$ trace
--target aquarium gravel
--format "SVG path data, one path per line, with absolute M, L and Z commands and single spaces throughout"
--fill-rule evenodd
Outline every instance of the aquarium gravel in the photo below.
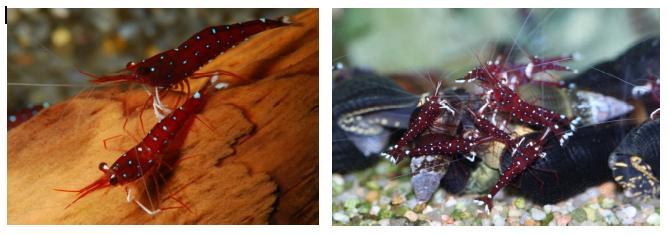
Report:
M 660 225 L 660 199 L 651 199 L 643 201 L 626 198 L 613 182 L 608 182 L 596 187 L 589 188 L 584 192 L 569 199 L 556 204 L 541 205 L 535 204 L 519 195 L 508 193 L 506 189 L 495 197 L 495 205 L 488 215 L 483 208 L 472 201 L 477 195 L 451 195 L 441 188 L 434 194 L 431 200 L 424 205 L 418 204 L 411 186 L 409 168 L 395 166 L 388 162 L 383 161 L 366 170 L 343 175 L 333 173 L 333 210 L 332 219 L 334 225 L 497 225 L 559 226 L 570 225 Z

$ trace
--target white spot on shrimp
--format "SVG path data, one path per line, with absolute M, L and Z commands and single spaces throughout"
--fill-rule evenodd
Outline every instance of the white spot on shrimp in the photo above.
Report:
M 176 116 L 172 116 L 172 120 L 175 120 L 176 122 L 177 118 Z
M 162 128 L 164 131 L 168 131 L 166 130 L 168 129 L 166 125 L 163 125 Z
M 212 28 L 211 30 L 212 34 L 216 34 L 217 32 L 216 28 Z
M 199 40 L 200 38 L 199 34 L 198 36 L 197 34 L 195 37 L 196 40 Z
M 143 151 L 142 147 L 138 147 L 137 149 L 139 152 Z
M 200 91 L 196 92 L 193 96 L 194 99 L 198 99 L 201 98 L 201 94 L 198 92 Z
M 132 160 L 128 160 L 127 164 L 128 162 L 128 165 L 132 165 L 133 161 L 132 163 Z
M 186 65 L 184 64 L 187 64 L 187 60 L 183 60 L 182 63 L 182 64 Z
M 260 18 L 259 21 L 262 21 L 260 22 L 265 23 L 266 21 L 266 19 L 264 18 Z

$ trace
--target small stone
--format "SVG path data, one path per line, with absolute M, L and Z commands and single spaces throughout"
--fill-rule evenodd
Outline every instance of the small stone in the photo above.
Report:
M 446 202 L 445 205 L 445 207 L 451 207 L 455 205 L 456 205 L 457 202 L 453 196 L 450 196 Z
M 404 217 L 406 217 L 409 221 L 414 222 L 418 220 L 418 215 L 414 212 L 410 210 L 409 210 L 404 213 Z
M 543 211 L 536 208 L 533 208 L 529 211 L 531 212 L 531 216 L 533 220 L 537 220 L 539 221 L 544 219 L 545 217 L 546 219 L 546 213 Z
M 403 218 L 399 218 L 395 219 L 390 219 L 390 225 L 393 226 L 402 226 L 409 225 L 407 219 Z
M 428 205 L 426 205 L 424 209 L 422 211 L 423 214 L 427 214 L 435 210 L 434 209 L 434 208 Z
M 637 213 L 637 211 L 635 207 L 631 206 L 627 206 L 620 210 L 615 213 L 616 215 L 623 225 L 630 225 L 634 223 L 634 217 Z
M 559 226 L 565 226 L 569 225 L 569 224 L 572 219 L 572 217 L 568 215 L 564 215 L 557 213 L 555 213 L 555 220 Z
M 442 223 L 451 224 L 452 224 L 456 221 L 453 219 L 454 218 L 447 215 L 442 215 L 441 218 Z
M 378 204 L 381 205 L 387 205 L 391 202 L 391 198 L 390 198 L 386 196 L 381 196 L 381 198 L 379 200 Z
M 381 219 L 383 220 L 379 220 L 379 225 L 384 226 L 389 226 L 390 224 L 390 220 L 388 219 Z
M 654 225 L 656 226 L 660 224 L 660 217 L 658 213 L 653 213 L 646 219 L 646 223 L 651 224 L 649 225 Z
M 573 216 L 573 219 L 579 222 L 585 221 L 587 219 L 587 215 L 584 209 L 580 208 L 578 208 L 573 211 L 571 215 Z
M 606 182 L 599 186 L 599 193 L 606 198 L 614 198 L 617 185 L 613 182 Z
M 527 219 L 526 221 L 525 219 L 524 225 L 529 226 L 538 226 L 539 224 L 538 222 L 532 219 Z
M 603 217 L 605 222 L 609 225 L 618 225 L 620 222 L 614 214 L 610 209 L 601 209 L 600 211 L 599 209 L 599 214 Z
M 366 196 L 366 200 L 369 202 L 375 202 L 377 199 L 378 201 L 379 195 L 378 191 L 369 191 Z
M 359 199 L 355 198 L 347 200 L 344 204 L 344 207 L 348 209 L 355 208 L 356 208 L 356 206 L 360 203 Z
M 522 215 L 522 211 L 515 208 L 513 208 L 509 209 L 509 211 L 508 216 L 511 217 L 520 217 Z
M 333 214 L 333 219 L 338 222 L 345 224 L 349 223 L 350 220 L 349 217 L 342 212 L 337 212 Z
M 430 224 L 428 225 L 433 226 L 442 226 L 442 223 L 438 221 L 432 221 L 428 223 Z
M 488 226 L 492 225 L 492 220 L 487 218 L 483 218 L 482 220 L 481 218 L 481 225 L 484 226 Z
M 517 208 L 522 209 L 526 208 L 525 207 L 525 199 L 521 197 L 520 197 L 515 200 L 514 199 L 514 204 Z
M 551 213 L 553 209 L 553 206 L 548 204 L 546 205 L 544 205 L 543 209 L 545 213 Z
M 381 209 L 379 206 L 375 205 L 371 207 L 369 213 L 369 214 L 374 216 L 378 215 L 378 214 Z
M 380 188 L 379 184 L 375 181 L 371 180 L 373 181 L 369 181 L 365 184 L 368 189 L 373 190 L 379 190 Z
M 584 208 L 584 210 L 586 213 L 586 217 L 588 221 L 596 221 L 596 213 L 595 209 L 588 207 Z M 595 203 L 594 205 L 596 205 Z
M 394 194 L 396 195 L 393 195 L 391 202 L 394 205 L 398 205 L 406 201 L 406 197 L 405 199 L 404 195 L 398 194 Z
M 505 224 L 505 219 L 499 215 L 497 214 L 493 216 L 493 224 L 496 226 L 504 226 Z
M 623 211 L 628 217 L 634 217 L 637 213 L 637 209 L 635 207 L 631 206 L 628 206 L 624 208 Z
M 601 207 L 605 209 L 610 209 L 614 207 L 615 201 L 611 198 L 605 197 L 607 198 L 603 198 L 601 202 Z

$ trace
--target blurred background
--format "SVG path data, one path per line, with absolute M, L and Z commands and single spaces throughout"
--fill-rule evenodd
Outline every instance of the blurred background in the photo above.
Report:
M 519 53 L 521 48 L 534 55 L 540 56 L 551 56 L 576 52 L 581 55 L 581 60 L 569 65 L 580 70 L 598 61 L 614 57 L 644 37 L 659 34 L 659 9 L 333 9 L 333 62 L 365 68 L 381 73 L 398 73 L 436 71 L 449 74 L 451 78 L 457 78 L 478 64 L 477 58 L 484 62 L 490 58 L 492 49 L 500 45 L 515 45 L 513 53 Z
M 82 70 L 96 74 L 109 74 L 124 68 L 129 61 L 140 60 L 177 46 L 193 34 L 208 26 L 230 24 L 266 17 L 271 18 L 297 13 L 299 9 L 8 9 L 7 15 L 8 29 L 8 107 L 10 111 L 45 102 L 54 103 L 92 87 L 77 70 Z

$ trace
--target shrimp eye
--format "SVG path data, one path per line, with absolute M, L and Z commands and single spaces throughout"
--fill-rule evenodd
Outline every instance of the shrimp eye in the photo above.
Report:
M 118 177 L 117 179 L 116 174 L 112 174 L 109 179 L 109 183 L 112 185 L 116 185 L 118 182 Z
M 104 172 L 108 171 L 109 169 L 109 165 L 108 167 L 107 163 L 103 162 L 101 162 L 98 167 L 99 169 L 100 170 Z
M 130 69 L 136 65 L 136 63 L 132 61 L 131 61 L 127 63 L 126 68 L 129 69 Z

